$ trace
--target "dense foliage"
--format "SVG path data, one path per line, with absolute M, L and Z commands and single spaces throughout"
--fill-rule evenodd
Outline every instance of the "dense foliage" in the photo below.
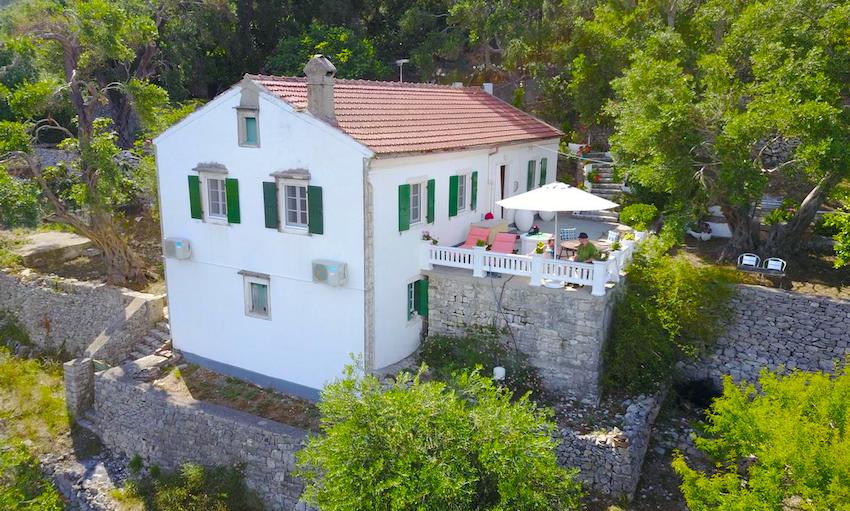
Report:
M 638 231 L 646 231 L 649 226 L 653 223 L 658 216 L 658 208 L 653 204 L 648 204 L 638 203 L 626 206 L 622 208 L 619 219 L 621 223 L 632 227 Z
M 612 333 L 604 353 L 603 385 L 610 392 L 652 392 L 661 383 L 671 379 L 675 363 L 683 358 L 695 358 L 713 343 L 728 312 L 728 301 L 734 291 L 734 277 L 729 271 L 715 267 L 697 266 L 684 257 L 665 254 L 670 245 L 652 236 L 636 253 L 628 269 L 625 292 L 615 305 Z
M 693 3 L 688 25 L 669 25 L 654 32 L 636 50 L 622 76 L 612 81 L 615 94 L 606 111 L 614 118 L 615 132 L 610 139 L 612 150 L 629 179 L 651 189 L 669 194 L 683 209 L 697 215 L 706 203 L 719 204 L 734 233 L 725 255 L 732 257 L 743 251 L 761 251 L 773 255 L 796 250 L 802 234 L 831 190 L 850 175 L 850 152 L 845 150 L 850 138 L 850 113 L 845 106 L 850 93 L 850 49 L 845 40 L 850 27 L 850 6 L 845 2 L 823 2 L 816 0 L 761 0 L 750 2 L 711 0 Z M 800 204 L 786 222 L 778 218 L 765 239 L 760 236 L 760 224 L 751 214 L 770 184 Z
M 144 476 L 140 476 L 140 464 L 137 457 L 133 459 L 129 468 L 138 475 L 128 481 L 122 492 L 118 494 L 119 500 L 140 501 L 148 511 L 262 511 L 264 508 L 257 498 L 246 488 L 241 470 L 236 467 L 217 467 L 209 468 L 191 464 L 184 464 L 178 471 L 163 473 L 153 466 Z
M 401 372 L 393 383 L 386 385 L 373 375 L 363 375 L 350 366 L 344 378 L 324 387 L 319 405 L 322 415 L 322 434 L 309 440 L 307 447 L 299 453 L 300 474 L 307 481 L 306 500 L 324 511 L 385 511 L 395 509 L 489 511 L 520 509 L 527 511 L 553 511 L 577 508 L 580 490 L 573 473 L 557 465 L 550 410 L 539 408 L 525 397 L 512 401 L 511 393 L 476 373 L 464 373 L 451 383 L 421 381 L 419 376 Z
M 40 214 L 38 192 L 37 188 L 30 183 L 11 177 L 4 168 L 0 167 L 0 227 L 10 228 L 15 227 L 34 227 L 38 223 Z
M 543 394 L 542 381 L 536 369 L 528 360 L 528 356 L 505 340 L 509 336 L 492 328 L 470 329 L 464 336 L 430 336 L 421 345 L 419 355 L 421 362 L 427 365 L 435 376 L 445 381 L 449 381 L 455 373 L 468 372 L 478 367 L 489 373 L 496 365 L 506 368 L 504 384 L 518 397 L 530 392 L 532 399 L 539 400 Z
M 23 443 L 0 438 L 3 442 L 3 446 L 0 450 L 0 507 L 5 511 L 62 511 L 65 507 L 58 492 L 48 478 L 43 475 L 39 461 L 27 449 Z
M 850 265 L 850 213 L 846 212 L 835 212 L 824 215 L 823 222 L 823 227 L 832 231 L 832 236 L 835 241 L 835 245 L 834 249 L 836 256 L 835 267 Z
M 821 373 L 795 372 L 785 377 L 764 371 L 759 380 L 758 391 L 754 385 L 735 385 L 727 377 L 722 396 L 714 401 L 708 413 L 704 435 L 696 439 L 697 446 L 719 463 L 716 470 L 705 473 L 691 467 L 683 456 L 678 455 L 674 462 L 674 468 L 684 480 L 681 487 L 690 510 L 699 511 L 737 509 L 758 510 L 781 509 L 817 510 L 846 509 L 850 500 L 850 375 L 845 369 L 834 376 Z

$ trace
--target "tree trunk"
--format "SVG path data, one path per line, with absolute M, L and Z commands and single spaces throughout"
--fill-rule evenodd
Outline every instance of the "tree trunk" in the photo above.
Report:
M 763 247 L 762 251 L 768 256 L 787 256 L 796 252 L 800 249 L 802 236 L 806 228 L 812 223 L 818 210 L 829 192 L 836 184 L 840 178 L 837 173 L 827 173 L 807 195 L 794 215 L 788 223 L 773 226 Z
M 735 260 L 742 253 L 755 251 L 758 244 L 758 230 L 754 229 L 754 224 L 749 212 L 749 208 L 744 208 L 727 204 L 721 204 L 721 208 L 724 216 L 729 224 L 732 235 L 730 240 L 724 248 L 719 259 L 723 261 Z
M 107 282 L 114 285 L 138 288 L 144 287 L 148 280 L 146 274 L 143 261 L 129 246 L 125 239 L 119 232 L 111 215 L 103 213 L 93 213 L 89 224 L 73 225 L 82 234 L 90 239 L 102 251 L 107 268 Z

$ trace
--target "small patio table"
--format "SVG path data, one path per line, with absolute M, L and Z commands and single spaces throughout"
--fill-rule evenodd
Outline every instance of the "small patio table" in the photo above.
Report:
M 521 234 L 521 248 L 520 253 L 527 254 L 535 251 L 538 243 L 543 242 L 546 246 L 549 240 L 554 238 L 553 233 L 542 233 L 531 235 L 527 234 Z

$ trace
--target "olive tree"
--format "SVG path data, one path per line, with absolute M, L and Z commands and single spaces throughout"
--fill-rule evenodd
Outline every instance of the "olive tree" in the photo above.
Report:
M 298 455 L 300 474 L 307 482 L 305 500 L 325 511 L 386 511 L 400 509 L 447 511 L 496 510 L 553 511 L 579 508 L 580 485 L 573 480 L 576 471 L 560 468 L 556 462 L 554 434 L 556 430 L 548 410 L 539 408 L 525 396 L 513 401 L 510 392 L 475 372 L 461 374 L 454 382 L 422 381 L 423 369 L 417 374 L 400 373 L 394 383 L 385 385 L 376 377 L 350 366 L 342 379 L 328 385 L 322 391 L 319 407 L 322 414 L 320 435 L 313 437 Z
M 759 390 L 752 384 L 736 385 L 726 378 L 723 395 L 711 405 L 704 435 L 696 440 L 697 446 L 717 462 L 716 469 L 705 472 L 692 468 L 681 454 L 677 454 L 672 466 L 683 479 L 681 488 L 689 508 L 695 511 L 739 509 L 754 510 L 794 509 L 801 510 L 846 509 L 850 497 L 850 375 L 845 370 L 835 374 L 796 372 L 786 377 L 764 371 L 759 379 Z
M 845 40 L 850 21 L 850 6 L 847 1 L 825 2 L 814 0 L 762 0 L 751 2 L 716 0 L 703 3 L 695 13 L 694 35 L 687 39 L 669 30 L 659 31 L 634 55 L 623 77 L 614 81 L 615 97 L 608 110 L 615 117 L 616 133 L 611 138 L 612 151 L 633 180 L 652 189 L 669 193 L 685 204 L 701 198 L 719 204 L 734 233 L 725 256 L 747 251 L 762 251 L 771 255 L 793 252 L 829 192 L 850 173 L 850 113 L 846 107 L 850 94 L 850 49 Z M 789 181 L 800 182 L 800 205 L 788 222 L 772 226 L 766 238 L 760 237 L 761 226 L 753 214 L 767 186 Z M 777 159 L 767 155 L 785 153 Z
M 168 102 L 167 93 L 149 82 L 154 70 L 154 58 L 157 53 L 157 29 L 166 12 L 164 6 L 136 0 L 75 0 L 67 3 L 56 0 L 33 0 L 15 5 L 9 16 L 12 29 L 20 37 L 33 40 L 40 50 L 43 66 L 39 82 L 21 84 L 12 94 L 22 98 L 12 105 L 17 118 L 5 131 L 16 132 L 15 144 L 5 144 L 3 160 L 38 186 L 53 221 L 66 224 L 93 241 L 103 252 L 109 270 L 108 281 L 115 284 L 141 286 L 148 280 L 141 259 L 130 247 L 119 226 L 116 204 L 125 191 L 128 172 L 147 156 L 130 150 L 134 143 L 138 124 L 156 124 L 155 117 Z M 61 139 L 60 147 L 76 156 L 69 161 L 46 168 L 31 147 L 48 133 Z M 74 116 L 71 125 L 62 125 L 55 116 L 37 117 L 57 103 L 69 104 Z

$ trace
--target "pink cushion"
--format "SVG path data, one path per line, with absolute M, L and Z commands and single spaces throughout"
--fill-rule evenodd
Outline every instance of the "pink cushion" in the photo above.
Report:
M 489 234 L 489 229 L 485 228 L 477 227 L 472 227 L 469 233 L 465 243 L 460 247 L 465 248 L 473 248 L 477 246 L 478 239 L 482 241 L 486 244 L 488 240 Z
M 492 252 L 508 254 L 513 253 L 515 246 L 517 235 L 510 233 L 497 233 L 491 248 Z

